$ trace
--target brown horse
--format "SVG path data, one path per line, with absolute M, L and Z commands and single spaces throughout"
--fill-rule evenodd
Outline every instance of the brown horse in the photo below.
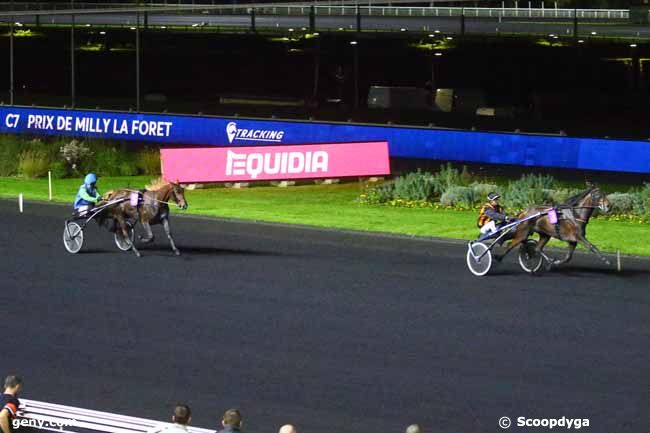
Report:
M 609 213 L 611 205 L 606 196 L 598 187 L 588 184 L 589 189 L 573 196 L 564 203 L 556 207 L 557 224 L 552 224 L 549 220 L 549 207 L 539 206 L 530 207 L 519 215 L 519 219 L 541 212 L 542 216 L 523 222 L 517 227 L 511 242 L 499 259 L 506 255 L 509 251 L 527 239 L 533 233 L 538 233 L 540 238 L 536 245 L 535 250 L 544 257 L 549 267 L 566 263 L 570 261 L 578 242 L 594 253 L 605 263 L 609 265 L 609 260 L 599 251 L 597 247 L 586 239 L 586 226 L 595 209 L 599 209 L 604 213 Z M 552 237 L 569 243 L 569 250 L 563 259 L 551 259 L 543 252 L 543 248 Z
M 188 209 L 184 194 L 184 190 L 178 183 L 167 183 L 162 179 L 158 179 L 147 186 L 145 190 L 135 191 L 128 189 L 121 189 L 105 193 L 105 199 L 110 200 L 126 199 L 111 209 L 111 215 L 117 223 L 117 230 L 121 230 L 125 241 L 133 250 L 137 257 L 142 256 L 131 240 L 129 234 L 129 221 L 141 222 L 147 236 L 139 238 L 143 242 L 151 242 L 155 239 L 150 225 L 162 224 L 174 254 L 178 256 L 180 252 L 176 247 L 170 232 L 168 203 L 172 200 L 182 209 Z M 136 206 L 132 206 L 132 200 L 127 200 L 133 193 L 138 194 L 138 202 Z

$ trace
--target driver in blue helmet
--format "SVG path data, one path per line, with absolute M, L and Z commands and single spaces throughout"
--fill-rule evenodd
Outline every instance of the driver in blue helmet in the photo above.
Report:
M 76 212 L 80 215 L 84 215 L 100 201 L 103 199 L 96 187 L 97 177 L 95 173 L 88 173 L 84 179 L 84 184 L 80 186 L 73 205 Z

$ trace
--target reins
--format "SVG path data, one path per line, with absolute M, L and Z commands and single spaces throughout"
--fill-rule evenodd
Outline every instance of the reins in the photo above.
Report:
M 599 206 L 559 206 L 558 209 L 573 209 L 588 208 L 597 209 L 601 207 Z
M 133 190 L 126 188 L 122 189 L 122 190 L 134 193 L 136 193 L 140 196 L 144 196 L 145 193 L 142 192 L 138 190 Z M 157 198 L 153 197 L 151 197 L 151 199 L 159 203 L 169 205 L 170 203 L 174 203 L 178 204 L 178 203 L 170 201 L 166 201 L 158 200 Z M 156 192 L 154 191 L 147 191 L 150 192 Z
M 565 205 L 561 205 L 557 206 L 557 209 L 572 209 L 570 210 L 579 209 L 600 209 L 602 210 L 601 206 L 592 206 L 594 205 L 588 206 L 583 205 L 581 206 L 574 206 L 563 204 Z M 588 219 L 583 219 L 578 217 L 574 215 L 571 215 L 573 219 L 580 222 L 584 224 L 588 224 Z M 589 195 L 593 202 L 594 197 L 593 196 L 594 191 L 592 191 Z

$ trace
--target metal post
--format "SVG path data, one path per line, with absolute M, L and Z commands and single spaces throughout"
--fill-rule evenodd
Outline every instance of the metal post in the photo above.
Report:
M 630 47 L 631 52 L 631 56 L 632 80 L 632 88 L 634 91 L 638 91 L 640 86 L 639 85 L 640 60 L 636 47 Z
M 256 15 L 255 8 L 251 8 L 251 15 L 250 13 L 251 20 L 250 31 L 253 33 L 257 32 L 256 31 Z
M 578 24 L 577 9 L 574 9 L 573 26 L 573 36 L 574 38 L 578 38 Z
M 315 8 L 312 4 L 310 7 L 309 18 L 309 29 L 310 33 L 314 33 L 316 29 L 315 22 Z
M 9 47 L 10 81 L 9 91 L 10 101 L 10 105 L 14 105 L 14 95 L 15 91 L 14 76 L 14 20 L 15 22 L 14 16 L 10 16 L 10 32 L 9 41 L 10 45 Z M 10 5 L 11 10 L 14 11 L 14 4 L 13 0 L 11 0 Z
M 465 19 L 464 8 L 461 8 L 460 27 L 460 35 L 463 36 L 465 35 Z
M 358 46 L 358 41 L 354 46 L 354 106 L 355 110 L 359 108 L 359 69 Z
M 431 86 L 432 98 L 435 98 L 436 90 L 437 89 L 436 84 L 436 76 L 435 72 L 436 66 L 436 57 L 434 52 L 431 57 Z
M 12 16 L 12 20 L 10 26 L 10 57 L 10 86 L 9 90 L 10 96 L 10 105 L 14 105 L 15 86 L 14 77 L 14 22 Z
M 357 4 L 356 13 L 356 24 L 357 32 L 361 32 L 361 13 L 360 8 Z
M 136 111 L 139 112 L 140 110 L 140 102 L 141 98 L 140 96 L 141 92 L 140 83 L 140 15 L 139 10 L 136 14 Z
M 75 73 L 76 75 L 75 66 L 75 16 L 73 13 L 71 23 L 70 46 L 71 56 L 70 54 L 71 68 L 71 107 L 74 108 L 76 101 L 76 88 Z M 71 0 L 71 7 L 74 8 L 73 4 L 74 0 Z
M 317 107 L 318 105 L 318 89 L 319 85 L 320 65 L 320 37 L 316 37 L 318 38 L 314 38 L 314 80 L 312 96 L 312 106 Z

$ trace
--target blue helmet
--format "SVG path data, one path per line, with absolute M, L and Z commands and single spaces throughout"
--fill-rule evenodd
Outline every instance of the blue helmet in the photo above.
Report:
M 86 175 L 84 181 L 85 185 L 89 185 L 93 184 L 97 182 L 97 178 L 96 174 L 92 173 L 90 173 Z

